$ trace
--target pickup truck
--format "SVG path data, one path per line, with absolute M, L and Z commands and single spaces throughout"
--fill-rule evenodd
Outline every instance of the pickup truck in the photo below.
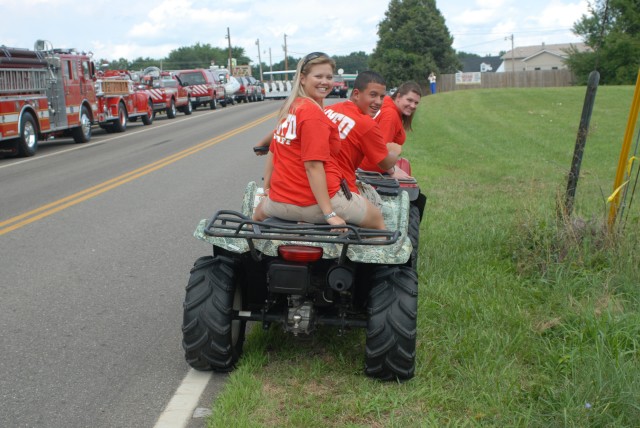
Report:
M 180 70 L 173 73 L 182 85 L 188 88 L 191 94 L 191 102 L 194 109 L 202 105 L 209 105 L 210 110 L 216 109 L 218 105 L 226 107 L 226 97 L 225 88 L 217 76 L 211 70 L 205 69 L 194 69 L 190 70 Z
M 334 75 L 333 83 L 333 87 L 331 92 L 328 96 L 337 96 L 341 98 L 346 98 L 348 91 L 348 87 L 347 83 L 343 77 L 339 75 Z
M 137 91 L 144 91 L 152 99 L 153 107 L 153 114 L 166 112 L 168 118 L 172 119 L 176 117 L 178 111 L 182 112 L 186 115 L 190 115 L 193 110 L 190 91 L 188 87 L 182 85 L 180 81 L 173 76 L 166 72 L 162 72 L 156 67 L 149 67 L 144 71 L 141 79 L 137 86 Z

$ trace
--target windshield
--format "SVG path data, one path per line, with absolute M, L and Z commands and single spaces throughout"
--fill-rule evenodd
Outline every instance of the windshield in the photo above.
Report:
M 189 72 L 185 73 L 180 73 L 180 78 L 182 82 L 186 82 L 190 85 L 203 84 L 207 83 L 202 73 L 196 72 Z

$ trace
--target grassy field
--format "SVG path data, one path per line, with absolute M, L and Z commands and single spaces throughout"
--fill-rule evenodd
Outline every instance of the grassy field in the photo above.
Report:
M 570 426 L 638 426 L 640 422 L 640 256 L 638 250 L 640 201 L 630 208 L 625 233 L 613 239 L 603 233 L 607 197 L 611 193 L 622 140 L 633 93 L 632 87 L 605 87 L 599 88 L 578 187 L 574 218 L 557 220 L 556 205 L 565 189 L 586 88 L 483 90 L 443 93 L 423 98 L 405 153 L 429 201 L 421 227 L 419 273 L 420 277 L 417 376 L 407 383 L 382 383 L 363 376 L 364 333 L 357 330 L 339 338 L 333 329 L 323 329 L 305 342 L 283 334 L 276 327 L 266 332 L 256 328 L 247 339 L 244 358 L 213 406 L 209 427 L 315 427 Z

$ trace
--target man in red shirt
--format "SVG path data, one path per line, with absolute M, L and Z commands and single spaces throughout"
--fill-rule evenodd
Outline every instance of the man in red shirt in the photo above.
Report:
M 337 124 L 342 142 L 340 151 L 336 159 L 351 192 L 359 193 L 356 183 L 355 171 L 365 158 L 377 165 L 385 171 L 393 168 L 401 152 L 400 144 L 385 142 L 381 131 L 373 118 L 380 108 L 386 93 L 386 82 L 380 74 L 372 71 L 366 71 L 359 74 L 355 80 L 350 99 L 344 102 L 325 107 L 324 111 L 328 118 Z

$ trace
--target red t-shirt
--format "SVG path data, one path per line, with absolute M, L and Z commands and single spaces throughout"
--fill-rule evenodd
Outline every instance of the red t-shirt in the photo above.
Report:
M 351 100 L 325 107 L 325 114 L 337 125 L 342 144 L 337 160 L 343 176 L 347 181 L 351 191 L 357 193 L 355 171 L 365 157 L 371 159 L 377 163 L 383 160 L 389 154 L 379 128 L 371 117 L 362 113 Z
M 403 126 L 401 114 L 398 110 L 392 98 L 388 96 L 383 99 L 383 104 L 379 112 L 374 119 L 381 131 L 385 143 L 392 142 L 402 145 L 406 142 L 406 133 Z M 360 165 L 361 170 L 384 172 L 376 163 L 365 158 Z
M 274 133 L 270 149 L 273 154 L 273 169 L 270 186 L 269 196 L 273 201 L 301 206 L 308 206 L 317 204 L 309 183 L 304 164 L 305 161 L 322 161 L 324 165 L 329 196 L 333 197 L 340 187 L 341 174 L 334 158 L 340 150 L 341 143 L 336 126 L 324 115 L 322 109 L 314 102 L 305 98 L 301 98 L 295 101 L 287 117 L 283 119 Z

